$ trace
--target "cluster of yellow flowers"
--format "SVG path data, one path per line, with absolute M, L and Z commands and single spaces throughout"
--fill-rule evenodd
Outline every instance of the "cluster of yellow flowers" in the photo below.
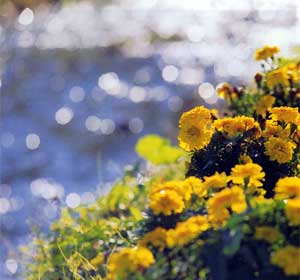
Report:
M 193 195 L 199 198 L 206 198 L 210 196 L 214 193 L 221 190 L 215 197 L 212 197 L 212 202 L 210 203 L 213 207 L 215 199 L 218 207 L 222 207 L 219 200 L 223 200 L 223 197 L 230 196 L 234 197 L 236 194 L 239 198 L 244 195 L 238 190 L 234 187 L 239 187 L 241 189 L 245 188 L 246 193 L 249 194 L 264 195 L 264 190 L 260 188 L 263 184 L 265 174 L 262 170 L 261 166 L 253 163 L 248 163 L 246 164 L 236 165 L 232 170 L 231 174 L 227 176 L 224 172 L 220 173 L 216 172 L 213 176 L 205 176 L 202 180 L 193 176 L 189 177 L 183 181 L 178 180 L 168 182 L 154 186 L 150 191 L 149 200 L 150 200 L 149 205 L 155 215 L 162 214 L 168 216 L 174 214 L 178 214 L 183 212 L 187 203 L 189 203 Z M 228 203 L 233 203 L 234 199 L 229 200 L 225 197 L 224 200 Z M 226 188 L 229 182 L 235 186 L 231 188 Z M 240 201 L 244 201 L 244 199 L 240 199 Z
M 288 63 L 288 64 L 277 68 L 271 71 L 267 72 L 266 77 L 266 83 L 268 87 L 272 89 L 273 88 L 279 85 L 284 86 L 289 86 L 291 83 L 298 82 L 300 78 L 300 64 L 292 63 Z M 280 51 L 278 47 L 276 46 L 265 46 L 262 48 L 258 49 L 255 53 L 255 59 L 258 60 L 265 60 L 270 59 L 268 58 L 274 59 L 274 55 Z
M 106 280 L 191 279 L 219 279 L 218 275 L 239 279 L 272 279 L 292 279 L 300 275 L 300 246 L 298 241 L 300 222 L 300 62 L 275 58 L 280 49 L 275 46 L 265 46 L 255 52 L 255 59 L 262 62 L 263 70 L 255 75 L 256 87 L 238 87 L 225 83 L 217 87 L 218 95 L 226 100 L 229 110 L 222 112 L 200 106 L 182 114 L 179 123 L 178 141 L 181 148 L 172 146 L 168 140 L 155 135 L 147 135 L 136 146 L 136 152 L 150 163 L 145 172 L 149 177 L 140 185 L 136 177 L 136 168 L 129 171 L 115 184 L 110 192 L 90 205 L 83 205 L 74 209 L 62 208 L 60 219 L 50 227 L 55 233 L 45 240 L 38 235 L 25 252 L 28 256 L 27 266 L 29 279 L 102 279 Z
M 188 214 L 184 221 L 180 220 L 174 228 L 168 229 L 162 224 L 144 235 L 139 244 L 143 246 L 151 246 L 162 251 L 166 248 L 186 245 L 194 240 L 207 230 L 215 230 L 224 226 L 232 215 L 244 213 L 261 203 L 274 203 L 273 198 L 266 199 L 264 185 L 266 174 L 261 166 L 253 162 L 258 157 L 275 161 L 281 164 L 291 162 L 299 151 L 300 139 L 300 114 L 299 109 L 285 106 L 273 107 L 277 100 L 275 96 L 262 94 L 257 101 L 255 113 L 252 117 L 241 115 L 221 118 L 210 110 L 200 106 L 184 113 L 181 117 L 179 123 L 179 134 L 178 138 L 180 147 L 189 152 L 212 150 L 217 147 L 208 148 L 209 144 L 222 143 L 225 138 L 226 143 L 236 143 L 237 139 L 244 139 L 243 146 L 239 151 L 239 163 L 226 172 L 216 172 L 210 176 L 205 176 L 200 179 L 192 176 L 182 181 L 172 181 L 151 187 L 149 198 L 149 206 L 154 215 L 179 217 L 184 216 L 192 209 L 198 209 L 194 204 L 202 205 L 205 209 L 202 215 L 196 214 L 192 216 Z M 286 177 L 278 180 L 275 189 L 275 200 L 283 201 L 285 206 L 284 210 L 286 219 L 291 227 L 300 226 L 300 177 Z M 272 91 L 276 86 L 288 87 L 299 81 L 300 75 L 300 64 L 287 63 L 283 66 L 272 69 L 264 74 L 260 74 L 257 79 L 265 79 L 265 85 Z M 289 245 L 276 251 L 271 256 L 271 262 L 284 270 L 287 275 L 295 275 L 300 274 L 300 267 L 297 263 L 296 251 L 298 255 L 300 248 Z M 254 235 L 256 239 L 273 243 L 285 238 L 279 228 L 266 225 L 256 225 Z M 227 100 L 232 100 L 240 97 L 239 89 L 231 87 L 227 82 L 217 88 L 218 94 Z M 255 53 L 255 60 L 267 60 L 274 61 L 274 55 L 279 52 L 279 48 L 272 46 L 266 46 Z M 251 153 L 250 144 L 257 150 L 256 154 Z
M 252 163 L 247 163 L 234 166 L 230 175 L 216 172 L 214 175 L 205 177 L 202 180 L 194 177 L 190 177 L 183 181 L 172 181 L 164 184 L 153 186 L 149 196 L 150 200 L 150 207 L 156 215 L 161 214 L 167 217 L 173 214 L 183 213 L 184 209 L 184 205 L 195 195 L 199 197 L 204 198 L 206 202 L 207 214 L 191 216 L 184 221 L 177 223 L 175 228 L 167 229 L 159 226 L 144 235 L 142 239 L 138 242 L 138 246 L 133 248 L 124 248 L 111 254 L 107 263 L 108 273 L 105 279 L 127 279 L 128 275 L 137 271 L 142 271 L 156 262 L 150 249 L 153 247 L 162 252 L 165 248 L 170 248 L 183 246 L 191 242 L 200 236 L 204 232 L 211 228 L 217 228 L 224 225 L 232 213 L 243 213 L 251 206 L 247 201 L 247 197 L 261 196 L 263 192 L 256 191 L 262 186 L 264 178 L 264 173 L 259 165 Z M 287 199 L 285 209 L 286 216 L 292 226 L 300 226 L 300 178 L 294 177 L 287 177 L 278 180 L 275 189 L 275 199 Z M 283 268 L 287 275 L 295 275 L 300 274 L 300 266 L 295 263 L 300 252 L 298 247 L 289 245 L 274 252 L 271 256 L 271 262 L 276 265 Z M 255 238 L 258 240 L 264 240 L 270 243 L 276 242 L 283 236 L 278 229 L 268 226 L 257 226 L 255 229 Z M 92 263 L 96 262 L 103 262 L 103 254 L 99 257 L 96 257 Z M 173 201 L 174 194 L 180 200 L 179 207 Z M 165 194 L 159 197 L 159 202 L 153 203 L 159 193 Z
M 264 196 L 264 191 L 260 188 L 264 179 L 264 173 L 259 165 L 251 163 L 236 165 L 232 170 L 231 174 L 227 176 L 224 172 L 220 174 L 217 172 L 211 176 L 205 176 L 202 180 L 195 177 L 190 177 L 183 181 L 173 181 L 153 187 L 149 196 L 149 205 L 155 215 L 162 214 L 168 216 L 174 214 L 178 214 L 183 212 L 185 208 L 185 204 L 189 202 L 193 196 L 204 199 L 208 199 L 207 203 L 208 219 L 213 226 L 222 225 L 230 215 L 230 211 L 237 213 L 242 213 L 247 207 L 245 194 L 254 194 L 259 197 Z M 181 231 L 179 230 L 173 233 L 175 234 Z M 192 223 L 188 219 L 187 223 Z
M 285 213 L 288 220 L 291 226 L 300 226 L 300 178 L 296 177 L 287 177 L 278 180 L 275 189 L 275 199 L 284 200 L 286 205 L 285 206 Z M 283 269 L 286 275 L 300 275 L 300 248 L 290 245 L 288 245 L 272 253 L 271 258 L 271 263 L 280 267 Z M 255 234 L 255 238 L 259 240 L 264 240 L 270 243 L 273 243 L 283 238 L 283 234 L 277 229 L 269 226 L 262 226 L 260 227 L 256 227 Z
M 213 134 L 215 130 L 223 131 L 231 137 L 238 133 L 244 132 L 254 127 L 259 127 L 258 123 L 255 122 L 253 118 L 243 116 L 239 116 L 235 118 L 229 118 L 219 119 L 213 122 L 211 113 L 209 109 L 200 106 L 195 108 L 190 111 L 183 113 L 180 119 L 179 124 L 179 134 L 178 138 L 180 146 L 187 151 L 194 151 L 199 150 L 203 148 L 210 143 Z
M 206 216 L 198 215 L 189 218 L 185 221 L 177 223 L 175 228 L 167 230 L 161 227 L 157 227 L 152 231 L 147 233 L 140 242 L 141 245 L 144 246 L 153 245 L 151 246 L 158 248 L 161 252 L 165 247 L 172 248 L 178 246 L 183 246 L 187 244 L 197 237 L 203 232 L 209 229 L 210 227 Z
M 108 268 L 108 273 L 104 280 L 127 279 L 128 275 L 147 268 L 155 262 L 154 256 L 150 250 L 144 247 L 136 247 L 132 248 L 123 248 L 119 251 L 111 254 L 108 260 L 107 266 Z
M 270 108 L 271 119 L 266 121 L 266 126 L 264 134 L 266 140 L 265 147 L 265 154 L 269 156 L 270 160 L 275 160 L 280 163 L 285 163 L 292 160 L 297 141 L 296 137 L 300 137 L 298 135 L 300 132 L 300 114 L 297 108 L 283 107 L 276 107 L 271 109 Z M 294 125 L 296 128 L 291 132 L 291 125 Z
M 264 179 L 264 173 L 259 165 L 251 163 L 237 165 L 231 169 L 231 174 L 227 177 L 227 181 L 232 183 L 230 188 L 224 188 L 220 191 L 214 194 L 208 199 L 207 204 L 207 208 L 209 216 L 210 221 L 214 227 L 217 227 L 225 224 L 226 220 L 230 217 L 230 212 L 236 213 L 240 213 L 244 212 L 247 208 L 246 195 L 251 194 L 255 194 L 255 198 L 262 198 L 264 194 L 264 190 L 260 188 Z
M 179 123 L 179 133 L 178 138 L 180 147 L 189 152 L 204 150 L 210 145 L 220 145 L 214 143 L 237 143 L 241 138 L 243 147 L 238 151 L 236 164 L 225 172 L 216 172 L 212 175 L 199 178 L 191 176 L 183 180 L 175 180 L 154 184 L 148 191 L 148 199 L 150 211 L 149 217 L 155 222 L 137 242 L 137 246 L 132 248 L 124 248 L 111 253 L 107 261 L 107 271 L 106 280 L 115 279 L 128 279 L 132 273 L 142 272 L 155 263 L 153 252 L 163 253 L 177 247 L 181 248 L 195 242 L 201 246 L 204 241 L 204 235 L 222 228 L 228 224 L 229 219 L 243 213 L 246 214 L 259 205 L 275 205 L 275 201 L 282 203 L 280 208 L 289 226 L 294 227 L 300 226 L 300 177 L 286 177 L 278 180 L 274 188 L 275 198 L 265 198 L 266 192 L 264 184 L 267 180 L 265 166 L 254 163 L 256 157 L 260 156 L 265 160 L 276 161 L 281 164 L 290 162 L 299 151 L 300 139 L 300 114 L 299 109 L 285 106 L 273 107 L 277 99 L 271 95 L 261 95 L 258 100 L 253 117 L 240 115 L 233 117 L 219 118 L 217 113 L 202 106 L 197 107 L 182 114 Z M 286 247 L 270 247 L 270 262 L 283 269 L 286 275 L 300 275 L 300 248 L 284 243 Z M 277 86 L 287 87 L 300 78 L 300 65 L 289 63 L 283 66 L 275 68 L 263 74 L 259 74 L 257 79 L 265 79 L 265 85 L 270 89 L 275 91 Z M 286 241 L 282 228 L 276 224 L 272 226 L 270 221 L 266 222 L 259 222 L 253 225 L 252 233 L 255 239 L 272 244 Z M 256 51 L 255 60 L 262 60 L 275 61 L 274 55 L 279 52 L 279 48 L 272 46 L 266 46 Z M 218 94 L 227 100 L 232 100 L 240 97 L 239 89 L 231 87 L 227 82 L 217 88 Z M 99 254 L 90 263 L 96 265 L 104 262 L 104 254 Z M 255 148 L 260 155 L 254 155 L 250 153 L 250 144 Z
M 254 118 L 245 116 L 228 117 L 212 121 L 210 110 L 201 106 L 183 114 L 180 120 L 179 143 L 182 148 L 188 151 L 194 151 L 205 148 L 210 142 L 215 130 L 224 133 L 227 137 L 231 138 L 237 135 L 242 134 L 250 130 L 253 130 L 252 138 L 257 138 L 261 136 L 265 138 L 265 153 L 272 161 L 276 161 L 282 164 L 288 162 L 293 158 L 293 154 L 296 147 L 295 141 L 299 141 L 300 133 L 300 114 L 297 108 L 285 107 L 278 107 L 271 108 L 271 102 L 266 105 L 261 105 L 259 112 L 265 114 L 268 109 L 271 115 L 271 119 L 267 119 L 263 131 L 259 124 Z M 291 131 L 291 125 L 297 127 Z
M 161 251 L 167 248 L 172 248 L 176 246 L 183 246 L 189 243 L 199 236 L 205 231 L 211 228 L 218 228 L 225 225 L 229 217 L 234 213 L 240 214 L 244 212 L 252 206 L 251 199 L 260 202 L 272 201 L 272 199 L 263 199 L 264 191 L 261 187 L 265 175 L 260 166 L 254 163 L 238 164 L 232 168 L 230 175 L 216 172 L 213 176 L 205 176 L 202 180 L 194 177 L 190 177 L 183 181 L 174 181 L 153 187 L 150 193 L 150 207 L 155 215 L 162 214 L 166 216 L 181 213 L 185 210 L 184 206 L 194 195 L 203 199 L 207 210 L 207 215 L 195 215 L 182 222 L 178 222 L 175 228 L 170 229 L 166 229 L 160 226 L 144 235 L 139 244 L 142 246 L 152 246 L 157 248 Z M 292 226 L 300 226 L 300 178 L 296 177 L 287 177 L 278 180 L 275 189 L 275 199 L 287 199 L 285 209 L 286 217 Z M 284 269 L 287 274 L 297 274 L 299 267 L 295 262 L 298 261 L 290 257 L 291 250 L 287 251 L 283 248 L 272 255 L 271 261 Z M 272 243 L 280 239 L 282 235 L 278 229 L 268 226 L 257 226 L 255 230 L 255 239 L 262 240 Z M 180 199 L 180 208 L 177 208 L 177 204 L 172 203 L 168 205 L 175 193 Z M 290 262 L 283 262 L 282 254 L 286 255 Z M 156 201 L 159 193 L 165 194 L 159 197 L 159 202 Z M 293 263 L 293 270 L 291 267 Z
M 251 117 L 242 116 L 239 116 L 235 117 L 229 117 L 221 119 L 216 120 L 213 124 L 214 128 L 219 131 L 225 132 L 229 137 L 232 137 L 238 134 L 244 133 L 245 132 L 251 129 L 256 128 L 256 130 L 259 130 L 259 124 Z

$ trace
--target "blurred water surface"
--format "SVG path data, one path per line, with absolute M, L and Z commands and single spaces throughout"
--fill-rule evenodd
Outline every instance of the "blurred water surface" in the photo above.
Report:
M 297 1 L 277 2 L 273 6 L 271 1 L 249 1 L 227 1 L 231 6 L 218 5 L 213 1 L 173 1 L 110 1 L 103 4 L 86 1 L 60 7 L 40 6 L 34 10 L 25 8 L 14 21 L 1 23 L 1 133 L 0 240 L 1 244 L 0 275 L 4 279 L 20 278 L 20 267 L 17 246 L 29 239 L 29 224 L 39 224 L 45 232 L 49 223 L 58 216 L 60 205 L 76 206 L 90 203 L 109 188 L 110 183 L 122 175 L 125 166 L 138 160 L 133 147 L 138 138 L 149 133 L 157 133 L 176 141 L 178 118 L 182 112 L 198 104 L 221 108 L 225 103 L 217 99 L 215 86 L 222 81 L 230 81 L 234 83 L 249 83 L 259 65 L 253 61 L 253 51 L 264 44 L 278 44 L 285 54 L 300 45 L 300 9 Z

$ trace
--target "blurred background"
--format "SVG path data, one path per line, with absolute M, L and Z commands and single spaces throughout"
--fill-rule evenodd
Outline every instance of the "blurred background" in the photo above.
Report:
M 30 240 L 30 226 L 38 224 L 45 233 L 50 223 L 58 216 L 61 205 L 72 207 L 91 203 L 108 189 L 112 182 L 122 175 L 124 168 L 138 160 L 133 148 L 137 139 L 145 134 L 156 133 L 169 138 L 176 144 L 178 118 L 182 112 L 200 104 L 210 107 L 224 108 L 224 101 L 217 98 L 215 88 L 220 82 L 228 81 L 235 85 L 251 84 L 253 75 L 259 70 L 259 64 L 253 60 L 253 51 L 265 44 L 278 45 L 284 54 L 291 54 L 300 47 L 300 4 L 298 0 L 274 1 L 263 0 L 231 1 L 167 0 L 63 1 L 5 0 L 0 2 L 1 135 L 0 230 L 0 279 L 22 279 L 18 246 Z

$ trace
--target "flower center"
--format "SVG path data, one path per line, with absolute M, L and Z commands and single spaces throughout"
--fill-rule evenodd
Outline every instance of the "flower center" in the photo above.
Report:
M 195 136 L 199 136 L 200 134 L 199 129 L 197 127 L 193 126 L 191 126 L 188 130 L 188 134 L 193 137 Z

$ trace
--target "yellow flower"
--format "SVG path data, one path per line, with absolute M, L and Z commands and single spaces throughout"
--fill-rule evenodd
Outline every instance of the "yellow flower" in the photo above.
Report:
M 255 238 L 259 240 L 262 240 L 272 243 L 276 241 L 282 237 L 281 233 L 276 229 L 272 227 L 266 226 L 262 226 L 260 227 L 256 227 L 255 230 Z
M 259 100 L 256 106 L 256 113 L 257 115 L 261 115 L 262 117 L 266 117 L 266 112 L 271 109 L 276 99 L 272 96 L 269 96 L 265 95 L 267 96 L 262 96 Z
M 289 76 L 286 68 L 283 67 L 267 72 L 266 77 L 266 82 L 268 87 L 271 88 L 272 88 L 278 85 L 287 86 L 289 85 Z
M 276 46 L 268 46 L 266 45 L 261 48 L 256 50 L 254 57 L 255 57 L 255 60 L 264 60 L 273 56 L 281 50 Z
M 262 180 L 263 182 L 265 174 L 263 171 L 261 166 L 257 164 L 251 163 L 245 163 L 247 164 L 242 164 L 234 166 L 231 170 L 231 176 L 233 183 L 240 185 L 244 187 L 247 182 L 247 191 L 257 191 L 257 188 L 262 186 L 263 185 Z
M 233 187 L 224 189 L 217 193 L 207 201 L 207 207 L 210 221 L 215 225 L 222 224 L 226 221 L 229 216 L 228 208 L 233 212 L 237 213 L 241 213 L 245 211 L 247 207 L 245 196 L 243 190 L 240 188 L 235 186 Z
M 161 214 L 167 215 L 171 215 L 175 213 L 181 213 L 185 206 L 185 202 L 190 200 L 193 192 L 193 186 L 190 180 L 181 181 L 177 180 L 167 182 L 163 184 L 154 185 L 151 189 L 149 194 L 150 202 L 150 207 L 155 215 Z M 195 183 L 196 178 L 193 182 Z
M 194 194 L 195 194 L 199 197 L 205 197 L 207 194 L 207 190 L 204 186 L 202 180 L 196 177 L 192 176 L 190 176 L 184 181 L 186 186 L 190 186 Z
M 295 147 L 293 143 L 285 139 L 280 138 L 271 136 L 265 143 L 265 154 L 269 156 L 270 160 L 275 161 L 276 161 L 281 164 L 285 163 L 291 160 L 292 160 L 294 147 Z
M 199 197 L 205 197 L 210 189 L 219 189 L 223 188 L 227 186 L 227 183 L 232 179 L 228 176 L 227 176 L 225 172 L 220 173 L 216 172 L 214 175 L 210 176 L 204 176 L 203 181 L 198 178 L 194 177 L 190 177 L 185 180 L 186 183 L 190 184 L 191 187 L 192 185 L 193 192 Z
M 267 120 L 266 122 L 264 131 L 262 132 L 262 136 L 265 138 L 270 138 L 268 137 L 274 136 L 287 139 L 289 138 L 291 130 L 291 126 L 290 124 L 286 125 L 287 126 L 283 128 L 281 125 L 278 125 L 277 121 L 273 120 Z
M 227 83 L 225 82 L 218 86 L 216 90 L 217 90 L 218 96 L 225 99 L 236 98 L 236 94 L 234 93 L 232 88 L 229 83 Z
M 259 124 L 251 117 L 242 116 L 238 116 L 236 117 L 228 117 L 221 119 L 216 120 L 214 123 L 214 127 L 219 131 L 223 131 L 228 134 L 229 137 L 233 137 L 237 134 L 241 134 L 255 127 L 258 131 L 259 129 Z
M 296 125 L 300 125 L 300 114 L 297 108 L 287 107 L 283 106 L 281 107 L 275 107 L 270 110 L 273 119 L 287 123 L 292 123 Z
M 152 210 L 155 215 L 162 214 L 167 215 L 165 216 L 171 215 L 175 213 L 181 213 L 185 207 L 183 199 L 176 191 L 168 189 L 164 190 L 162 190 L 158 192 L 156 192 L 150 196 L 150 202 L 149 206 Z
M 135 267 L 140 269 L 142 266 L 142 268 L 146 268 L 148 267 L 155 262 L 152 252 L 148 249 L 144 247 L 136 247 L 132 250 L 134 250 L 133 258 L 132 262 Z
M 293 246 L 289 245 L 283 248 L 282 248 L 275 252 L 271 255 L 271 263 L 278 266 L 283 269 L 286 275 L 300 275 L 300 248 Z
M 177 246 L 182 246 L 188 243 L 197 237 L 203 232 L 207 230 L 209 228 L 209 224 L 207 220 L 207 217 L 199 215 L 198 216 L 194 216 L 183 222 L 178 222 L 175 229 L 171 229 L 167 231 L 167 243 L 169 248 L 171 248 Z
M 299 226 L 300 224 L 300 200 L 299 198 L 297 199 L 289 199 L 287 202 L 285 210 L 286 215 L 289 221 L 290 225 L 295 226 Z
M 225 172 L 220 173 L 216 172 L 214 175 L 210 176 L 205 176 L 202 184 L 203 186 L 206 190 L 213 189 L 220 189 L 226 187 L 228 182 L 232 179 L 231 178 L 227 176 Z
M 107 266 L 108 268 L 108 274 L 107 279 L 126 279 L 127 275 L 134 272 L 141 271 L 146 268 L 147 268 L 155 262 L 152 252 L 148 249 L 143 247 L 136 247 L 132 248 L 123 248 L 119 251 L 114 253 L 109 257 Z
M 286 178 L 282 178 L 277 181 L 274 191 L 275 191 L 275 198 L 281 199 L 292 198 L 300 198 L 300 178 L 296 177 L 284 177 Z
M 288 74 L 290 78 L 293 82 L 299 82 L 300 80 L 300 65 L 299 61 L 296 65 L 296 63 L 290 63 L 285 66 L 287 70 Z
M 140 242 L 139 245 L 145 247 L 149 244 L 153 245 L 155 247 L 159 248 L 160 251 L 162 251 L 166 246 L 167 230 L 161 227 L 158 227 L 153 230 L 154 231 L 149 232 L 146 234 L 145 235 Z
M 103 264 L 104 262 L 104 255 L 103 253 L 99 253 L 97 256 L 90 260 L 90 262 L 93 266 L 97 267 Z
M 187 112 L 183 113 L 180 119 L 179 124 L 179 133 L 178 138 L 180 147 L 181 147 L 187 151 L 199 150 L 205 147 L 210 141 L 213 133 L 213 129 L 211 127 L 212 120 L 210 111 L 202 106 L 193 109 Z
M 173 181 L 169 181 L 162 184 L 155 185 L 151 188 L 150 195 L 161 191 L 164 190 L 171 190 L 177 192 L 179 196 L 181 196 L 184 201 L 186 201 L 190 200 L 191 196 L 193 191 L 192 186 L 188 181 L 172 180 Z

